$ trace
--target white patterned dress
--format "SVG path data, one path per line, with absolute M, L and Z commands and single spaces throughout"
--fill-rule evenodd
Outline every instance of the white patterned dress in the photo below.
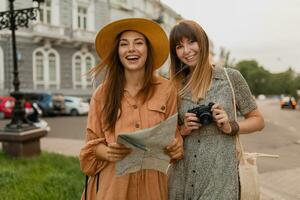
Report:
M 169 170 L 169 200 L 239 200 L 239 187 L 236 152 L 235 140 L 233 136 L 223 134 L 214 123 L 194 131 L 188 136 L 184 137 L 184 159 L 171 166 Z M 179 107 L 179 118 L 182 122 L 184 114 L 190 109 L 203 104 L 208 105 L 209 102 L 219 103 L 226 111 L 230 120 L 234 120 L 234 116 L 232 98 L 232 94 L 229 83 L 224 72 L 224 69 L 220 67 L 214 67 L 213 72 L 213 78 L 211 86 L 207 92 L 205 98 L 199 102 L 193 102 L 190 93 L 181 98 L 181 104 Z M 235 90 L 236 101 L 239 112 L 243 115 L 257 108 L 256 103 L 245 80 L 237 70 L 227 68 L 227 72 Z

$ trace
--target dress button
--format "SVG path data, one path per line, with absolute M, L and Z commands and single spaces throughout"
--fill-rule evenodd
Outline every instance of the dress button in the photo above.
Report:
M 140 126 L 137 122 L 135 125 L 136 128 L 139 128 Z
M 167 108 L 165 106 L 161 106 L 161 110 L 165 110 Z
M 194 187 L 194 184 L 192 184 L 191 187 Z
M 133 108 L 136 109 L 137 109 L 137 105 L 133 105 Z
M 198 155 L 194 155 L 195 159 L 197 156 Z
M 196 173 L 196 171 L 194 170 L 191 171 L 194 173 Z
M 200 143 L 200 140 L 198 140 L 198 143 Z

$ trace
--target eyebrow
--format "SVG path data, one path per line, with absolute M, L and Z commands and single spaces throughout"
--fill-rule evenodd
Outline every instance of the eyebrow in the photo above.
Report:
M 142 40 L 145 41 L 145 39 L 143 38 L 135 38 L 134 41 L 138 40 Z M 120 41 L 128 41 L 128 39 L 124 38 L 120 38 Z

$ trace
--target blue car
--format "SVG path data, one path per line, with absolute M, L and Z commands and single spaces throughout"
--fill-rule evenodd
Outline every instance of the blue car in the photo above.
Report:
M 26 98 L 30 101 L 32 102 L 36 102 L 42 111 L 42 115 L 44 116 L 51 115 L 57 115 L 64 114 L 65 111 L 64 96 L 60 94 L 55 94 L 46 92 L 44 93 L 29 93 L 25 94 Z

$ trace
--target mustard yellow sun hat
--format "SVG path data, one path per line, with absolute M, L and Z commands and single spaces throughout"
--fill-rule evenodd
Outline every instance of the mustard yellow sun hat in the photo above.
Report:
M 142 18 L 126 18 L 128 19 L 123 19 L 112 22 L 103 27 L 96 35 L 95 44 L 96 51 L 101 59 L 106 58 L 108 54 L 113 47 L 115 41 L 118 35 L 123 32 L 129 30 L 136 31 L 144 35 L 148 40 L 152 47 L 153 53 L 154 68 L 157 69 L 162 66 L 168 57 L 169 51 L 169 45 L 168 38 L 165 32 L 160 25 L 153 21 L 148 19 Z

